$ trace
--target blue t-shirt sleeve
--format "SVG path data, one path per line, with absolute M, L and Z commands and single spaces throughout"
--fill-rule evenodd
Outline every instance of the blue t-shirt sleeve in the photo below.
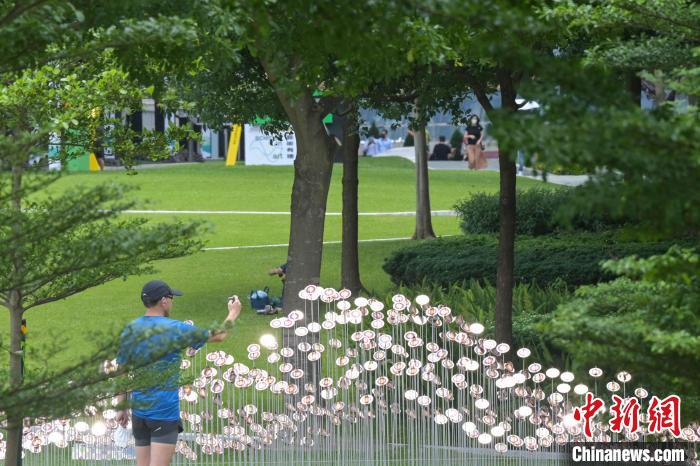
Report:
M 196 349 L 201 348 L 208 341 L 210 334 L 208 330 L 181 322 L 177 322 L 177 331 L 185 346 L 190 346 Z

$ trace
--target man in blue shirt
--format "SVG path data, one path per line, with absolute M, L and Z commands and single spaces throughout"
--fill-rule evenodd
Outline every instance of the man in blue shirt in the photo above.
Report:
M 393 148 L 393 142 L 388 138 L 388 134 L 386 130 L 382 130 L 380 137 L 377 142 L 378 146 L 378 153 L 383 153 Z
M 166 466 L 170 464 L 181 428 L 178 387 L 181 351 L 188 346 L 200 348 L 207 342 L 221 342 L 227 337 L 227 331 L 212 332 L 169 318 L 174 296 L 182 296 L 181 292 L 172 288 L 163 281 L 153 280 L 145 284 L 140 295 L 146 310 L 145 314 L 129 323 L 121 334 L 121 344 L 116 363 L 136 368 L 144 368 L 148 382 L 154 384 L 149 387 L 131 392 L 132 410 L 132 428 L 135 439 L 137 466 Z M 223 325 L 234 321 L 240 313 L 242 303 L 234 296 L 228 300 L 228 314 Z M 128 424 L 129 416 L 127 409 L 117 413 L 117 420 L 124 428 Z M 123 402 L 126 396 L 121 394 L 118 401 Z

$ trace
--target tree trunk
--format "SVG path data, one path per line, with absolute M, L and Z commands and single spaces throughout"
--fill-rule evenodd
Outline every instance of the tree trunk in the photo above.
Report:
M 499 145 L 499 179 L 500 183 L 499 208 L 500 227 L 497 265 L 495 318 L 496 324 L 496 341 L 512 345 L 512 315 L 515 231 L 516 225 L 516 166 L 514 161 L 511 157 L 512 151 L 509 147 Z M 498 75 L 503 108 L 516 113 L 518 109 L 515 99 L 517 95 L 510 70 L 499 70 Z
M 516 217 L 516 165 L 510 158 L 507 152 L 499 149 L 499 156 L 500 200 L 499 204 L 500 226 L 498 251 L 496 288 L 497 288 L 495 313 L 496 331 L 496 341 L 512 344 L 512 319 L 514 252 Z
M 17 288 L 9 290 L 7 306 L 10 312 L 10 371 L 9 376 L 10 388 L 17 388 L 23 384 L 23 356 L 21 344 L 21 325 L 23 312 L 22 303 L 22 291 L 17 284 Z M 8 412 L 7 444 L 5 466 L 16 466 L 21 465 L 22 441 L 22 416 L 20 412 Z M 15 236 L 18 237 L 22 234 L 21 230 L 22 186 L 22 165 L 18 163 L 12 167 L 12 209 L 14 216 L 11 227 Z M 14 283 L 21 283 L 23 275 L 24 261 L 20 252 L 16 251 L 12 260 L 11 275 Z
M 9 293 L 8 304 L 10 308 L 10 387 L 15 388 L 21 386 L 23 382 L 22 365 L 21 330 L 22 314 L 22 308 L 17 304 L 21 298 L 20 294 L 14 290 Z M 5 466 L 16 466 L 21 465 L 23 419 L 21 413 L 17 412 L 8 412 L 7 429 L 7 441 Z
M 664 76 L 662 70 L 656 69 L 654 73 L 655 106 L 658 107 L 663 104 L 666 100 L 666 95 L 664 81 Z
M 354 110 L 346 115 L 343 127 L 343 161 L 342 196 L 343 200 L 342 221 L 341 286 L 348 289 L 356 296 L 364 287 L 361 283 L 359 265 L 358 236 L 358 156 L 360 141 L 357 114 Z
M 428 163 L 427 157 L 425 128 L 423 125 L 421 128 L 414 131 L 414 143 L 416 174 L 416 225 L 412 239 L 421 239 L 436 238 L 432 227 L 429 188 Z
M 641 106 L 641 102 L 642 84 L 641 77 L 637 76 L 636 72 L 629 72 L 627 79 L 627 88 L 629 93 L 632 100 L 637 106 Z

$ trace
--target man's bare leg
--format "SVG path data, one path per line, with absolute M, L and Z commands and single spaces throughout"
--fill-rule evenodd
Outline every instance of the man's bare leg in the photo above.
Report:
M 151 446 L 136 446 L 135 448 L 136 452 L 136 456 L 137 466 L 150 466 L 151 450 Z
M 171 461 L 174 454 L 176 445 L 172 444 L 156 443 L 151 442 L 150 461 L 150 466 L 169 466 Z

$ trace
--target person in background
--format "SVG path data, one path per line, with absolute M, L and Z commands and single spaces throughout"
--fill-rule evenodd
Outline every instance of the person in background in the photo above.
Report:
M 285 290 L 286 280 L 286 275 L 288 267 L 288 263 L 284 263 L 279 266 L 268 271 L 268 275 L 278 275 L 281 280 L 282 284 L 282 294 L 279 303 L 275 303 L 274 309 L 275 313 L 281 311 L 283 306 L 283 299 Z
M 447 160 L 451 152 L 451 149 L 449 145 L 445 143 L 446 139 L 444 136 L 439 136 L 439 142 L 435 145 L 431 154 L 428 160 Z
M 380 139 L 377 141 L 378 145 L 378 153 L 382 153 L 387 151 L 391 149 L 393 145 L 393 142 L 388 138 L 388 134 L 386 130 L 382 130 L 380 134 Z
M 183 430 L 180 415 L 180 404 L 178 386 L 182 350 L 189 346 L 198 349 L 208 342 L 222 342 L 227 336 L 227 330 L 211 331 L 170 318 L 174 296 L 183 296 L 180 291 L 173 289 L 163 281 L 154 280 L 145 284 L 141 292 L 141 300 L 146 309 L 144 315 L 130 322 L 121 334 L 121 343 L 116 363 L 134 368 L 144 368 L 149 376 L 149 387 L 131 391 L 133 406 L 131 415 L 137 466 L 168 466 L 174 454 L 179 433 Z M 240 315 L 241 304 L 237 296 L 228 298 L 228 313 L 223 325 L 226 329 Z M 129 412 L 124 409 L 117 412 L 116 422 L 125 428 L 129 421 Z M 116 397 L 120 404 L 126 400 L 126 393 Z
M 464 136 L 464 140 L 466 147 L 466 156 L 469 168 L 475 170 L 486 168 L 487 162 L 482 147 L 483 138 L 485 134 L 483 127 L 480 124 L 480 118 L 476 115 L 472 115 L 469 120 Z
M 378 144 L 374 137 L 370 136 L 367 141 L 366 146 L 364 150 L 364 156 L 370 156 L 370 157 L 378 154 L 379 152 Z

